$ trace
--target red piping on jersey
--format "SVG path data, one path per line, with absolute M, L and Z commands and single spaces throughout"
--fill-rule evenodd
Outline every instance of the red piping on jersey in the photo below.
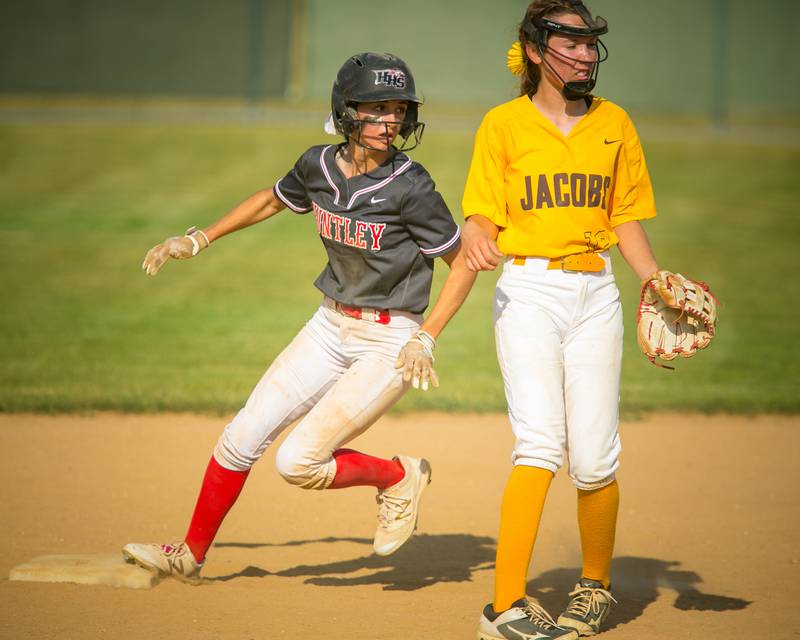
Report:
M 333 182 L 325 165 L 324 159 L 326 151 L 334 145 L 329 145 L 323 149 L 320 155 L 320 164 L 324 175 L 329 184 L 335 193 L 334 204 L 338 205 L 339 195 L 339 191 Z
M 275 184 L 273 191 L 281 201 L 294 211 L 300 213 L 305 213 L 309 211 L 309 209 L 304 209 L 295 205 L 291 202 L 284 196 L 280 190 L 279 186 L 280 180 Z
M 348 210 L 352 207 L 357 197 L 371 192 L 381 188 L 390 182 L 396 177 L 408 169 L 412 164 L 412 159 L 408 160 L 384 180 L 374 185 L 367 187 L 356 192 L 352 195 L 345 209 Z M 332 180 L 325 164 L 324 158 L 326 153 L 333 145 L 329 145 L 323 149 L 320 155 L 320 162 L 321 168 L 326 179 L 329 184 L 334 191 L 335 196 L 334 200 L 334 204 L 339 205 L 339 200 L 340 192 Z
M 413 160 L 409 159 L 388 177 L 382 181 L 376 184 L 358 191 L 354 193 L 348 203 L 347 210 L 351 208 L 356 198 L 360 196 L 371 192 L 380 189 L 406 170 L 411 166 Z

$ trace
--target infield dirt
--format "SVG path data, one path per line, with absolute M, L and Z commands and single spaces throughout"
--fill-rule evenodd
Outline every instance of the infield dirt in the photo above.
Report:
M 193 587 L 168 579 L 146 592 L 99 586 L 11 582 L 6 579 L 13 566 L 47 554 L 112 553 L 128 541 L 169 541 L 183 536 L 207 460 L 226 419 L 186 415 L 0 416 L 2 511 L 0 529 L 0 638 L 125 638 L 216 639 L 316 638 L 437 640 L 474 639 L 480 609 L 491 599 L 495 542 L 501 494 L 509 472 L 512 437 L 504 415 L 414 414 L 384 417 L 352 446 L 377 455 L 422 454 L 432 462 L 433 480 L 422 505 L 418 534 L 394 556 L 380 558 L 370 552 L 376 512 L 372 488 L 309 493 L 285 484 L 274 469 L 275 444 L 254 469 L 240 499 L 225 521 L 204 569 L 205 585 Z M 800 593 L 799 502 L 800 417 L 772 416 L 750 417 L 661 414 L 622 424 L 621 505 L 613 573 L 613 592 L 619 602 L 602 637 L 628 639 L 798 638 L 794 607 Z M 563 469 L 552 484 L 529 575 L 528 592 L 557 616 L 580 570 L 574 489 Z

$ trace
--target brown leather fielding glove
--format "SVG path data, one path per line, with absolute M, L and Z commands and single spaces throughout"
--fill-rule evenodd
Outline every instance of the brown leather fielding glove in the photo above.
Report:
M 680 274 L 663 270 L 655 273 L 643 283 L 640 298 L 637 334 L 639 346 L 651 363 L 667 368 L 655 361 L 657 357 L 668 362 L 678 356 L 687 358 L 708 346 L 715 335 L 717 320 L 717 300 L 705 283 L 689 279 Z
M 169 258 L 178 259 L 185 259 L 190 258 L 209 246 L 209 241 L 204 232 L 193 227 L 188 230 L 186 235 L 168 238 L 148 251 L 143 262 L 142 267 L 148 275 L 155 276 Z

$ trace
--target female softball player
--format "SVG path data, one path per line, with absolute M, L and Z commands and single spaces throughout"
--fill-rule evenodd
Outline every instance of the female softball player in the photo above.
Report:
M 402 151 L 418 145 L 424 126 L 418 119 L 419 104 L 411 71 L 401 59 L 388 54 L 362 53 L 345 61 L 332 89 L 332 108 L 325 131 L 344 135 L 344 143 L 311 147 L 299 158 L 293 168 L 271 188 L 257 192 L 204 230 L 190 229 L 185 236 L 169 238 L 149 251 L 142 267 L 154 276 L 168 258 L 190 258 L 222 236 L 270 218 L 286 208 L 298 214 L 312 213 L 329 261 L 315 283 L 324 296 L 317 312 L 262 376 L 246 403 L 221 434 L 207 468 L 185 540 L 171 544 L 127 544 L 122 551 L 127 561 L 183 579 L 196 579 L 219 526 L 237 498 L 253 464 L 288 425 L 300 420 L 275 455 L 278 471 L 289 483 L 307 489 L 329 489 L 368 485 L 378 488 L 378 525 L 373 548 L 378 555 L 388 555 L 400 547 L 415 530 L 420 497 L 431 478 L 427 460 L 405 456 L 384 460 L 342 447 L 367 429 L 411 387 L 426 389 L 439 383 L 432 367 L 435 339 L 465 299 L 475 277 L 460 251 L 460 230 L 428 173 Z M 429 303 L 434 258 L 441 257 L 451 269 L 433 309 L 424 321 L 422 314 Z
M 623 326 L 619 297 L 608 251 L 614 244 L 642 280 L 659 269 L 640 221 L 655 215 L 654 198 L 640 143 L 631 121 L 621 108 L 591 93 L 606 50 L 597 37 L 607 32 L 606 20 L 592 17 L 580 0 L 536 0 L 529 5 L 508 58 L 509 69 L 522 76 L 520 96 L 489 111 L 479 128 L 463 200 L 465 218 L 463 241 L 468 267 L 477 271 L 503 266 L 495 294 L 495 337 L 515 441 L 512 458 L 513 468 L 503 496 L 497 552 L 494 601 L 481 614 L 478 637 L 482 640 L 559 638 L 564 640 L 597 633 L 611 608 L 610 573 L 619 497 L 615 475 L 619 457 L 618 408 Z M 544 502 L 554 473 L 561 467 L 565 448 L 569 455 L 569 474 L 577 488 L 579 526 L 583 557 L 582 574 L 557 622 L 537 604 L 525 598 L 526 578 Z

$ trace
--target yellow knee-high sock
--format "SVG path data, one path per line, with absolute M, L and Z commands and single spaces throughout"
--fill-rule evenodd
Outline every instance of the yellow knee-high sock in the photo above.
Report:
M 578 490 L 578 518 L 583 558 L 582 577 L 600 581 L 607 589 L 610 582 L 610 568 L 613 552 L 619 501 L 619 488 L 616 480 L 610 484 L 595 490 Z
M 496 560 L 494 607 L 495 611 L 507 610 L 513 602 L 525 596 L 527 574 L 546 496 L 554 473 L 541 468 L 526 466 L 514 466 L 503 496 Z

